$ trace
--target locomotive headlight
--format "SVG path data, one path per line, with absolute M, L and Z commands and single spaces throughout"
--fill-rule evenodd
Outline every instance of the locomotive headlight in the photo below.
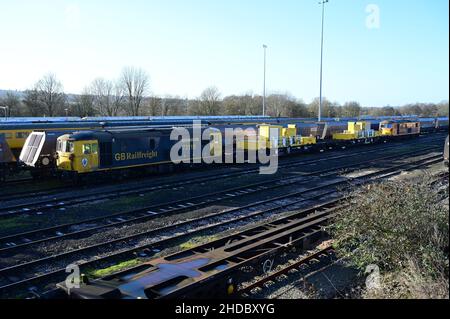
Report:
M 41 162 L 42 162 L 42 165 L 47 166 L 50 164 L 50 159 L 48 157 L 44 157 Z

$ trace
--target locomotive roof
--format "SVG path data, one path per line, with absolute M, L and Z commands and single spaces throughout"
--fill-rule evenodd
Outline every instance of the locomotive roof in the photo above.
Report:
M 191 124 L 193 120 L 199 120 L 203 123 L 212 125 L 217 124 L 225 124 L 247 123 L 258 124 L 263 122 L 270 123 L 282 123 L 286 124 L 299 123 L 317 123 L 317 120 L 313 118 L 284 118 L 256 116 L 176 116 L 174 117 L 113 117 L 72 118 L 12 118 L 6 119 L 0 118 L 0 130 L 7 130 L 34 129 L 32 130 L 61 129 L 92 128 L 93 130 L 102 128 L 138 126 L 176 125 Z M 329 123 L 336 123 L 363 120 L 367 120 L 373 123 L 385 120 L 406 120 L 431 121 L 437 119 L 441 121 L 445 121 L 449 119 L 445 117 L 426 117 L 408 116 L 378 117 L 363 116 L 360 118 L 323 118 L 322 121 Z
M 91 140 L 108 141 L 115 137 L 125 137 L 152 136 L 152 135 L 159 136 L 163 134 L 169 134 L 174 129 L 181 128 L 192 129 L 192 126 L 163 126 L 159 127 L 147 127 L 149 128 L 135 127 L 119 128 L 107 130 L 80 131 L 69 134 L 69 139 L 76 141 L 87 140 Z M 202 128 L 209 128 L 206 126 L 202 126 Z M 209 129 L 220 131 L 219 130 L 212 128 Z
M 413 120 L 403 119 L 399 120 L 401 119 L 395 119 L 393 120 L 387 120 L 380 122 L 383 123 L 412 123 L 419 122 L 418 119 Z

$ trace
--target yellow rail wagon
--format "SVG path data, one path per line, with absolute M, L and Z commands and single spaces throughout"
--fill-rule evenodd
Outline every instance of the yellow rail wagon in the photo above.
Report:
M 348 129 L 341 133 L 333 133 L 333 140 L 350 140 L 367 139 L 371 139 L 379 136 L 380 135 L 379 131 L 371 129 L 371 123 L 366 121 L 361 121 L 357 122 L 348 122 Z
M 264 124 L 258 126 L 258 132 L 255 134 L 250 134 L 247 132 L 237 140 L 237 148 L 242 150 L 251 151 L 265 149 L 281 149 L 285 150 L 289 153 L 291 149 L 300 148 L 310 145 L 313 145 L 317 143 L 316 138 L 311 136 L 307 137 L 303 136 L 297 134 L 297 126 L 294 124 L 290 124 L 286 127 L 279 125 L 272 125 Z

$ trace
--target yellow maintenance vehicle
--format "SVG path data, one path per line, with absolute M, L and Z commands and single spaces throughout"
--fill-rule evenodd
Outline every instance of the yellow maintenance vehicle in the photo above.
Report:
M 380 136 L 379 131 L 371 129 L 371 123 L 367 121 L 360 121 L 356 122 L 348 122 L 348 129 L 341 133 L 333 133 L 333 140 L 350 140 L 371 139 Z
M 279 125 L 262 124 L 258 126 L 258 132 L 252 135 L 246 134 L 237 139 L 237 148 L 242 150 L 251 151 L 266 149 L 279 149 L 284 150 L 288 153 L 290 153 L 292 149 L 299 149 L 307 147 L 309 145 L 313 145 L 317 143 L 316 137 L 308 136 L 309 137 L 303 136 L 297 134 L 297 126 L 294 124 L 290 124 L 286 127 Z

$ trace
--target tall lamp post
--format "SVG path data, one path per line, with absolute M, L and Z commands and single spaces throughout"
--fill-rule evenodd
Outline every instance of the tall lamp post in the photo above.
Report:
M 264 73 L 263 90 L 263 116 L 265 116 L 265 112 L 266 104 L 265 106 L 266 100 L 266 53 L 267 45 L 264 44 L 263 46 L 264 52 Z
M 322 22 L 321 41 L 321 52 L 320 71 L 320 93 L 319 102 L 318 119 L 319 123 L 321 120 L 322 100 L 322 81 L 323 59 L 323 52 L 324 32 L 324 20 L 325 4 L 329 2 L 329 0 L 322 0 L 322 1 L 318 3 L 322 5 Z

